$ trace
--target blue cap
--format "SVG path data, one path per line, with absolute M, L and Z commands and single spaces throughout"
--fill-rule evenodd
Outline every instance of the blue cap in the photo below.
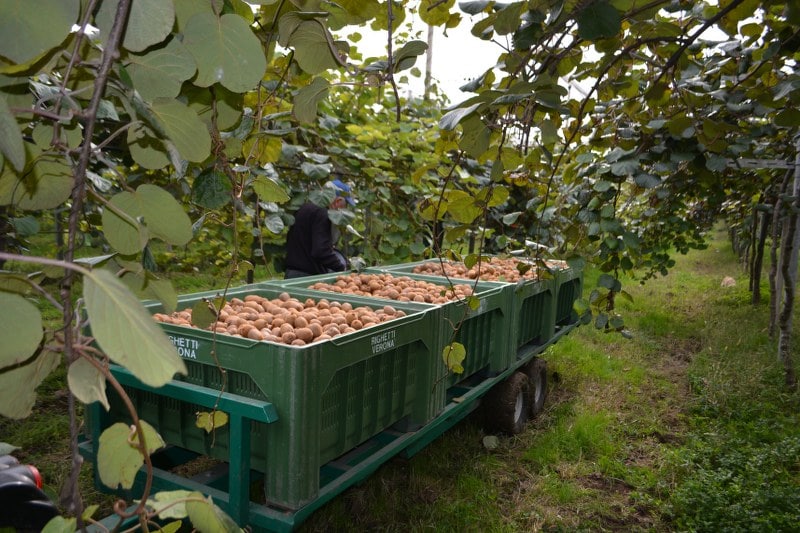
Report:
M 351 187 L 337 178 L 329 183 L 335 188 L 337 197 L 344 197 L 348 203 L 352 206 L 356 205 L 355 199 L 353 197 Z

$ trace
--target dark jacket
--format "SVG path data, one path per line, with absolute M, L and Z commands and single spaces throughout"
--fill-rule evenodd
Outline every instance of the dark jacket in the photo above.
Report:
M 297 271 L 310 275 L 319 274 L 335 271 L 343 271 L 346 267 L 341 255 L 334 250 L 334 244 L 332 234 L 332 224 L 329 218 L 327 209 L 312 203 L 306 203 L 296 212 L 294 224 L 290 228 L 287 235 L 286 248 L 286 272 Z

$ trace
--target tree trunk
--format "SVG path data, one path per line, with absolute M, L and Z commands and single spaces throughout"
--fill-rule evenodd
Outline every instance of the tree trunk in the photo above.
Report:
M 761 223 L 758 241 L 755 247 L 756 251 L 751 277 L 752 281 L 752 303 L 757 306 L 761 300 L 761 293 L 760 284 L 763 266 L 764 250 L 770 226 L 770 213 L 765 209 L 760 215 Z
M 781 261 L 781 271 L 784 282 L 784 301 L 779 317 L 779 330 L 778 355 L 784 367 L 786 385 L 791 390 L 797 390 L 797 379 L 795 374 L 791 347 L 792 331 L 792 318 L 797 269 L 796 253 L 798 245 L 796 236 L 800 235 L 797 230 L 798 220 L 798 214 L 792 214 L 789 219 L 781 255 L 788 259 Z M 796 200 L 793 205 L 798 205 Z
M 778 249 L 780 245 L 782 224 L 781 223 L 781 214 L 783 201 L 780 199 L 785 193 L 788 187 L 791 170 L 785 174 L 785 176 L 775 197 L 775 201 L 773 205 L 772 224 L 772 243 L 770 253 L 770 261 L 771 263 L 769 275 L 770 295 L 770 316 L 768 330 L 770 338 L 774 338 L 777 325 L 777 318 L 781 300 L 782 286 L 782 276 L 778 275 L 779 262 Z
M 754 224 L 751 215 L 751 221 L 745 221 L 741 229 L 742 233 L 740 236 L 740 243 L 741 249 L 738 251 L 739 255 L 739 260 L 741 267 L 745 272 L 749 270 L 750 262 L 750 252 L 752 235 Z M 751 235 L 744 233 L 749 230 Z
M 6 207 L 0 207 L 0 252 L 6 252 L 10 251 L 10 247 L 11 235 L 13 230 L 12 226 L 7 215 Z M 2 269 L 6 261 L 5 259 L 0 259 L 0 269 Z
M 427 41 L 426 64 L 426 69 L 424 81 L 424 92 L 423 99 L 426 103 L 430 98 L 430 92 L 432 80 L 432 60 L 433 50 L 434 30 L 434 26 L 428 25 Z
M 752 207 L 751 216 L 751 229 L 749 245 L 749 249 L 747 257 L 747 271 L 749 278 L 749 291 L 754 291 L 755 280 L 754 277 L 755 265 L 757 254 L 757 247 L 759 231 L 758 227 L 760 216 L 757 209 L 757 204 Z
M 779 317 L 779 324 L 780 330 L 778 346 L 778 353 L 785 370 L 785 379 L 787 387 L 793 391 L 797 389 L 797 379 L 794 368 L 793 359 L 793 353 L 791 348 L 793 307 L 797 280 L 798 258 L 798 251 L 800 247 L 800 233 L 797 228 L 800 223 L 800 139 L 798 139 L 796 147 L 797 148 L 794 177 L 794 183 L 792 190 L 791 208 L 787 217 L 786 231 L 784 236 L 781 257 L 781 270 L 784 286 L 784 301 Z

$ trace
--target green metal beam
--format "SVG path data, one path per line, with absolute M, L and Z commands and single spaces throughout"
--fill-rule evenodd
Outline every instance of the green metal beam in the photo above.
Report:
M 278 418 L 277 411 L 272 403 L 247 397 L 198 386 L 188 383 L 174 380 L 159 388 L 153 388 L 142 383 L 131 373 L 123 367 L 112 365 L 111 369 L 114 376 L 122 385 L 130 386 L 134 388 L 179 400 L 196 404 L 211 409 L 215 408 L 230 414 L 234 412 L 245 418 L 260 422 L 269 423 L 276 422 Z

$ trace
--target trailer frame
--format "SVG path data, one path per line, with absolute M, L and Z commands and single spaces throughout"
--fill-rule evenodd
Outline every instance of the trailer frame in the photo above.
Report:
M 485 359 L 485 366 L 458 381 L 451 376 L 445 376 L 446 391 L 443 408 L 422 425 L 394 423 L 320 466 L 318 491 L 309 501 L 294 507 L 251 500 L 251 486 L 265 476 L 251 464 L 252 423 L 272 424 L 279 420 L 278 408 L 270 402 L 183 381 L 174 380 L 157 389 L 144 385 L 124 367 L 111 364 L 111 373 L 124 387 L 171 401 L 187 402 L 210 410 L 217 409 L 228 414 L 229 440 L 226 460 L 187 475 L 179 475 L 172 471 L 204 457 L 201 453 L 172 444 L 152 455 L 152 492 L 180 490 L 196 491 L 208 496 L 238 524 L 257 532 L 291 532 L 322 507 L 348 489 L 366 480 L 383 465 L 395 457 L 411 458 L 481 406 L 489 391 L 508 380 L 516 372 L 529 370 L 544 352 L 581 323 L 570 304 L 581 295 L 583 278 L 581 271 L 569 271 L 552 279 L 550 316 L 541 318 L 551 323 L 543 329 L 551 334 L 538 337 L 515 347 L 506 367 L 498 369 L 496 362 Z M 97 466 L 97 443 L 103 430 L 115 420 L 96 402 L 86 407 L 88 433 L 79 445 L 80 454 Z M 148 472 L 142 466 L 130 490 L 114 490 L 104 487 L 95 468 L 95 485 L 102 490 L 113 492 L 130 501 L 142 497 Z M 533 298 L 539 291 L 519 286 L 511 304 L 514 316 L 528 320 L 520 311 L 528 298 Z M 96 531 L 119 525 L 135 526 L 136 517 L 121 521 L 120 517 L 113 515 L 102 520 Z M 512 329 L 502 333 L 516 335 L 516 329 Z M 531 411 L 525 417 L 537 414 Z
M 289 510 L 249 501 L 250 484 L 261 474 L 250 470 L 250 420 L 271 423 L 277 419 L 272 403 L 203 388 L 190 384 L 174 381 L 157 390 L 160 395 L 193 402 L 211 409 L 215 406 L 229 414 L 232 438 L 231 449 L 239 452 L 230 454 L 227 468 L 216 468 L 188 478 L 174 474 L 168 470 L 197 457 L 195 453 L 172 446 L 153 454 L 153 492 L 176 490 L 198 491 L 208 496 L 237 523 L 249 525 L 255 532 L 291 532 L 319 509 L 351 487 L 364 481 L 389 460 L 397 456 L 411 458 L 477 409 L 483 396 L 493 387 L 533 360 L 579 324 L 575 322 L 557 327 L 558 331 L 545 343 L 524 346 L 517 351 L 516 361 L 503 371 L 492 375 L 474 375 L 448 389 L 448 401 L 443 411 L 427 424 L 414 431 L 385 430 L 321 468 L 321 484 L 318 497 L 298 510 Z M 81 454 L 94 463 L 96 456 L 93 442 L 97 442 L 105 413 L 101 405 L 96 402 L 87 407 L 87 416 L 94 419 L 92 426 L 97 435 L 80 443 Z M 111 371 L 121 384 L 152 392 L 156 390 L 143 384 L 122 367 L 114 366 Z M 144 468 L 138 473 L 132 490 L 116 492 L 121 496 L 130 497 L 142 493 L 146 476 Z M 105 525 L 115 523 L 119 519 L 112 515 L 101 522 Z M 96 475 L 96 484 L 102 485 Z

